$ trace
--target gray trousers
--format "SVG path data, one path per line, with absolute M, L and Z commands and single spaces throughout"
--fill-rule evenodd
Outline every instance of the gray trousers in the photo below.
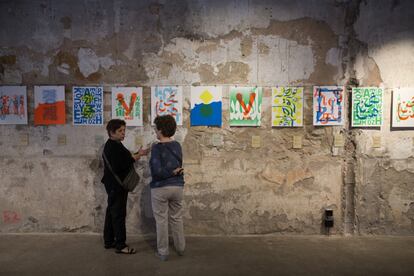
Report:
M 152 207 L 156 223 L 157 241 L 157 245 L 158 253 L 162 255 L 169 255 L 168 240 L 169 242 L 168 233 L 168 222 L 170 225 L 175 248 L 178 251 L 184 251 L 185 247 L 185 241 L 183 229 L 183 221 L 182 217 L 183 213 L 182 203 L 183 199 L 183 186 L 168 186 L 164 187 L 151 189 Z

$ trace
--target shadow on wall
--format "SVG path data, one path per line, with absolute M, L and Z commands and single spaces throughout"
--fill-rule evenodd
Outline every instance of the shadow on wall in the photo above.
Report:
M 140 214 L 139 221 L 140 219 L 140 224 L 141 232 L 144 234 L 148 234 L 155 233 L 156 230 L 155 225 L 155 220 L 153 215 L 153 211 L 151 205 L 151 193 L 149 184 L 144 184 L 143 188 L 141 189 L 140 206 L 141 211 Z
M 141 178 L 141 182 L 139 186 L 140 201 L 140 210 L 138 218 L 141 233 L 147 236 L 144 241 L 152 248 L 156 251 L 156 239 L 154 238 L 156 235 L 156 226 L 152 208 L 151 199 L 151 191 L 150 187 L 149 182 L 151 178 L 151 174 L 148 165 L 146 161 L 142 161 L 139 167 L 138 173 L 142 176 Z
M 102 155 L 104 144 L 102 144 L 97 151 L 96 156 L 92 161 L 90 165 L 90 169 L 95 172 L 95 176 L 93 181 L 94 199 L 94 207 L 92 215 L 94 220 L 94 224 L 92 228 L 94 232 L 101 232 L 103 231 L 107 197 L 104 186 L 101 180 L 103 176 L 103 168 L 104 168 L 103 164 Z
M 156 250 L 156 226 L 151 205 L 151 193 L 149 184 L 143 183 L 142 179 L 137 192 L 139 195 L 139 212 L 136 212 L 137 219 L 137 223 L 139 226 L 140 232 L 144 235 L 144 239 L 148 246 Z

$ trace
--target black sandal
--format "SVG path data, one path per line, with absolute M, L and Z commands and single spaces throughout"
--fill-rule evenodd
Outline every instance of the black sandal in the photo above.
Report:
M 115 252 L 118 254 L 135 254 L 136 252 L 137 251 L 133 248 L 131 248 L 127 246 L 122 249 L 121 250 L 117 249 Z

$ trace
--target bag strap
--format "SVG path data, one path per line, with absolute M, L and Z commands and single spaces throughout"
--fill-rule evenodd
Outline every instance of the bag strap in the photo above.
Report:
M 103 153 L 103 157 L 106 164 L 110 171 L 113 175 L 119 184 L 120 185 L 122 186 L 122 182 L 118 176 L 119 175 L 115 174 L 112 168 L 112 167 L 109 162 L 104 152 Z
M 178 160 L 182 167 L 182 158 L 175 153 L 165 144 L 164 147 Z

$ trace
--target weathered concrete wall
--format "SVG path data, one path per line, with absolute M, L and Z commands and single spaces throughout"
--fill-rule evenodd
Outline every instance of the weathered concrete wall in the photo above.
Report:
M 357 169 L 356 174 L 356 195 L 355 199 L 358 230 L 361 233 L 390 234 L 414 234 L 414 131 L 395 131 L 390 128 L 392 88 L 405 87 L 414 87 L 414 3 L 410 1 L 367 1 L 366 3 L 362 2 L 360 6 L 359 17 L 355 25 L 355 29 L 361 49 L 356 56 L 355 68 L 356 76 L 362 86 L 373 85 L 385 87 L 384 126 L 379 130 L 363 130 L 355 131 Z M 373 136 L 381 136 L 381 148 L 372 148 Z
M 71 125 L 71 85 L 102 84 L 105 90 L 105 121 L 110 119 L 110 88 L 114 85 L 144 85 L 144 127 L 129 127 L 125 143 L 131 150 L 135 149 L 136 136 L 145 143 L 156 139 L 149 124 L 150 86 L 161 84 L 184 85 L 184 126 L 180 127 L 176 139 L 183 144 L 186 173 L 185 201 L 186 205 L 185 221 L 186 232 L 195 234 L 322 233 L 322 211 L 328 207 L 334 209 L 336 223 L 332 233 L 353 233 L 355 223 L 360 233 L 413 233 L 413 180 L 412 150 L 408 157 L 397 150 L 400 139 L 406 139 L 412 148 L 412 132 L 390 133 L 388 117 L 381 131 L 349 130 L 347 123 L 344 127 L 312 127 L 312 85 L 350 84 L 357 81 L 364 85 L 396 85 L 402 81 L 411 86 L 413 61 L 406 57 L 413 49 L 413 40 L 402 32 L 412 33 L 412 29 L 404 29 L 399 22 L 376 16 L 374 10 L 391 18 L 405 16 L 408 28 L 412 4 L 386 1 L 387 5 L 376 6 L 373 1 L 267 1 L 93 1 L 4 1 L 0 3 L 0 84 L 28 84 L 29 111 L 33 110 L 33 84 L 66 84 L 67 125 L 61 126 L 34 127 L 31 111 L 28 126 L 0 126 L 0 208 L 3 218 L 0 224 L 0 232 L 102 231 L 106 195 L 100 181 L 102 166 L 99 157 L 106 135 L 103 127 L 75 127 Z M 275 85 L 305 85 L 304 128 L 271 129 L 270 124 L 270 88 L 264 90 L 262 126 L 257 128 L 230 128 L 228 122 L 228 88 L 229 84 L 270 86 Z M 222 128 L 189 127 L 190 87 L 192 85 L 224 84 L 223 118 L 224 123 Z M 140 187 L 128 200 L 128 231 L 132 233 L 147 233 L 153 230 L 147 185 L 150 178 L 146 159 L 137 165 L 144 177 Z M 377 133 L 384 135 L 383 141 L 387 146 L 382 151 L 372 150 L 366 142 Z M 398 31 L 409 42 L 399 48 L 389 46 Z M 333 148 L 335 133 L 346 136 L 345 148 Z M 406 62 L 396 76 L 389 68 L 397 63 L 388 54 Z M 292 149 L 293 135 L 303 135 L 303 149 Z M 261 136 L 261 148 L 252 148 L 252 136 Z M 66 135 L 67 145 L 58 144 L 59 135 Z M 380 25 L 389 25 L 387 32 L 381 33 Z M 212 136 L 222 139 L 222 143 L 213 143 Z

